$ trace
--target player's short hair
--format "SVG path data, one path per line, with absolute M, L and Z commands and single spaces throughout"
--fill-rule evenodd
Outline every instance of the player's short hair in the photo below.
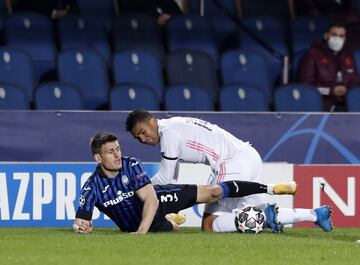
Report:
M 132 130 L 136 125 L 139 122 L 149 121 L 151 118 L 155 118 L 154 117 L 150 112 L 143 110 L 133 110 L 128 116 L 126 120 L 126 130 L 130 132 L 132 131 Z
M 91 138 L 90 143 L 92 154 L 99 154 L 101 150 L 102 145 L 103 145 L 109 142 L 113 142 L 117 140 L 118 140 L 118 138 L 115 134 L 108 132 L 100 132 L 95 135 L 95 136 Z

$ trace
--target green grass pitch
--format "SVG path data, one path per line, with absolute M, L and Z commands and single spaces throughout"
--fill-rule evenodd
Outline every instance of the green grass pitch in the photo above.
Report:
M 89 235 L 73 234 L 70 229 L 58 228 L 0 228 L 0 265 L 17 264 L 25 265 L 34 264 L 38 265 L 47 264 L 90 264 L 113 265 L 134 264 L 174 265 L 178 264 L 191 265 L 201 264 L 208 265 L 249 264 L 247 265 L 286 264 L 292 265 L 297 264 L 328 264 L 360 264 L 360 244 L 355 243 L 360 237 L 360 229 L 336 229 L 331 233 L 325 233 L 320 229 L 302 228 L 286 229 L 284 234 L 273 234 L 267 231 L 257 235 L 233 233 L 226 234 L 204 233 L 198 228 L 182 228 L 178 231 L 170 233 L 157 233 L 140 236 L 121 233 L 111 228 L 95 228 L 93 233 Z

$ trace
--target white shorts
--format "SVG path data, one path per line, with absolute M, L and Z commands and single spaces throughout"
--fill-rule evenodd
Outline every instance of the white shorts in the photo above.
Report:
M 224 181 L 236 180 L 249 181 L 263 183 L 262 168 L 262 161 L 260 156 L 256 150 L 252 147 L 249 147 L 248 149 L 240 151 L 237 155 L 230 159 L 224 160 L 220 165 L 217 171 L 213 175 L 209 177 L 208 184 L 215 184 Z M 262 193 L 239 198 L 228 198 L 222 199 L 217 202 L 205 205 L 205 213 L 216 215 L 221 215 L 225 213 L 231 212 L 235 209 L 242 208 L 248 205 L 255 205 L 263 209 L 266 207 L 265 199 Z

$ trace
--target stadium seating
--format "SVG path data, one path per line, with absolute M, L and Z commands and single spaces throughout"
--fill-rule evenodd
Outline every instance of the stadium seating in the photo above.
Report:
M 116 86 L 111 90 L 110 95 L 110 110 L 131 110 L 138 109 L 155 110 L 159 110 L 159 102 L 157 96 L 152 89 L 145 86 L 139 85 L 134 85 L 131 84 L 127 85 L 120 85 Z
M 35 90 L 35 103 L 36 109 L 41 110 L 85 110 L 85 102 L 83 96 L 80 91 L 76 88 L 69 85 L 56 82 L 51 82 L 53 83 L 49 83 L 41 85 Z
M 302 50 L 310 48 L 313 41 L 321 39 L 324 33 L 327 29 L 328 23 L 325 17 L 318 16 L 306 16 L 302 17 L 298 17 L 293 20 L 290 25 L 290 32 L 293 52 L 296 56 L 297 53 L 302 51 Z
M 96 23 L 97 21 L 92 18 L 86 17 L 82 17 L 78 15 L 70 15 L 59 19 L 58 24 L 58 33 L 60 49 L 62 50 L 78 48 L 83 48 L 92 49 L 98 52 L 103 56 L 107 63 L 110 63 L 111 49 L 109 44 L 107 38 L 106 32 L 104 27 Z
M 355 60 L 358 73 L 360 74 L 360 50 L 356 50 L 354 53 Z
M 86 109 L 103 109 L 107 103 L 109 88 L 109 83 L 105 61 L 103 59 L 99 54 L 93 51 L 80 49 L 70 50 L 61 52 L 58 57 L 58 74 L 60 81 L 79 88 L 85 99 Z
M 266 96 L 263 92 L 252 86 L 246 85 L 228 85 L 223 87 L 220 91 L 219 102 L 220 110 L 223 111 L 269 111 L 268 102 Z
M 272 98 L 272 84 L 269 75 L 269 68 L 265 59 L 262 54 L 255 51 L 238 49 L 236 50 L 232 50 L 222 54 L 221 59 L 220 68 L 222 80 L 224 85 L 236 84 L 241 86 L 245 85 L 249 85 L 258 89 L 263 92 L 266 96 L 268 102 L 271 102 Z
M 0 0 L 0 17 L 2 17 L 6 15 L 7 13 L 6 0 Z
M 275 92 L 275 111 L 286 111 L 290 112 L 297 111 L 304 112 L 311 111 L 318 112 L 323 111 L 322 97 L 315 87 L 309 85 L 301 84 L 290 84 L 286 85 L 283 85 L 277 88 Z
M 34 80 L 34 72 L 32 62 L 30 57 L 26 53 L 13 48 L 5 47 L 0 47 L 0 82 L 4 82 L 10 84 L 21 87 L 25 90 L 28 98 L 31 102 L 33 95 L 33 91 L 35 83 Z
M 203 89 L 196 86 L 186 85 L 177 85 L 173 86 L 169 86 L 165 92 L 165 109 L 171 111 L 213 111 L 214 109 L 213 103 L 207 91 Z
M 47 72 L 53 70 L 56 66 L 55 62 L 56 48 L 52 26 L 50 19 L 41 15 L 33 13 L 20 13 L 7 17 L 5 24 L 5 42 L 8 46 L 21 49 L 29 53 L 34 65 L 35 75 L 38 80 Z
M 168 51 L 175 51 L 181 49 L 185 49 L 201 51 L 206 53 L 210 56 L 216 66 L 218 62 L 218 56 L 217 49 L 214 37 L 208 20 L 202 17 L 194 15 L 185 15 L 183 16 L 177 16 L 173 17 L 167 22 L 165 27 L 166 33 L 166 38 Z
M 212 0 L 194 0 L 190 0 L 189 3 L 190 14 L 198 15 L 202 15 L 210 17 L 217 17 L 222 16 L 224 15 L 221 9 L 220 9 L 216 6 Z M 218 1 L 226 10 L 227 12 L 233 16 L 237 16 L 238 14 L 237 13 L 236 0 L 220 0 L 222 1 Z M 203 10 L 203 15 L 201 11 L 202 11 L 201 2 L 203 1 L 204 5 Z
M 139 85 L 144 85 L 150 87 L 155 93 L 160 101 L 162 101 L 164 87 L 160 62 L 157 59 L 157 58 L 150 53 L 143 51 L 137 51 L 134 50 L 130 51 L 126 51 L 118 53 L 114 55 L 113 61 L 114 83 L 118 85 L 119 84 L 133 83 Z
M 26 92 L 22 87 L 10 84 L 2 83 L 0 83 L 0 110 L 27 110 L 29 107 L 29 98 Z
M 114 51 L 117 52 L 128 50 L 142 50 L 147 51 L 153 53 L 162 63 L 164 56 L 164 48 L 160 30 L 159 26 L 156 19 L 152 17 L 144 15 L 136 14 L 130 15 L 123 15 L 116 18 L 113 23 L 112 28 L 112 42 L 114 46 Z
M 218 83 L 216 71 L 215 67 L 210 57 L 205 53 L 199 51 L 185 50 L 180 50 L 173 52 L 169 53 L 167 57 L 167 63 L 166 68 L 168 83 L 170 85 L 192 85 L 200 87 L 204 89 L 208 92 L 213 102 L 216 98 L 217 94 Z
M 241 9 L 241 13 L 243 17 L 261 16 L 265 15 L 270 16 L 281 18 L 285 20 L 290 17 L 289 16 L 289 1 L 287 0 L 270 0 L 272 1 L 266 0 L 242 0 L 240 1 L 241 5 L 240 7 Z
M 221 10 L 214 4 L 212 0 L 204 0 L 203 16 L 208 20 L 211 26 L 218 49 L 218 51 L 223 51 L 236 48 L 238 44 L 236 35 L 237 31 L 237 26 L 235 22 L 224 14 L 222 10 Z M 238 17 L 236 4 L 236 0 L 222 0 L 218 3 L 222 4 L 225 9 L 227 14 L 230 14 L 234 18 Z M 202 15 L 201 9 L 201 4 L 202 0 L 191 0 L 189 8 L 190 8 L 190 14 L 197 15 Z
M 289 54 L 289 50 L 287 46 L 286 31 L 285 27 L 283 23 L 280 19 L 271 17 L 251 17 L 243 20 L 243 24 L 262 40 L 275 50 L 275 52 L 281 54 L 279 55 L 288 56 Z M 240 31 L 239 37 L 240 47 L 243 49 L 255 50 L 264 55 L 270 67 L 270 77 L 274 86 L 279 79 L 282 73 L 283 62 L 281 57 L 277 56 L 277 54 L 273 54 L 268 51 L 251 37 L 244 31 Z
M 350 112 L 360 112 L 360 86 L 355 86 L 357 87 L 352 87 L 349 91 L 346 96 L 347 105 L 349 113 Z
M 96 0 L 76 0 L 78 5 L 80 14 L 84 15 L 97 16 L 106 16 L 110 18 L 115 15 L 114 1 L 112 0 L 100 0 L 102 1 Z
M 304 50 L 299 51 L 295 54 L 294 54 L 292 62 L 290 71 L 291 71 L 294 80 L 298 79 L 297 78 L 297 74 L 298 68 L 302 58 L 308 50 L 306 49 Z

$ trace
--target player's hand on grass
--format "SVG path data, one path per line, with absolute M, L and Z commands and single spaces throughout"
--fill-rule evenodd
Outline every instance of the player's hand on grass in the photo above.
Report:
M 86 234 L 87 233 L 91 233 L 93 230 L 93 224 L 92 220 L 88 221 L 83 219 L 77 218 L 76 218 L 72 227 L 74 232 L 77 233 L 82 233 Z

